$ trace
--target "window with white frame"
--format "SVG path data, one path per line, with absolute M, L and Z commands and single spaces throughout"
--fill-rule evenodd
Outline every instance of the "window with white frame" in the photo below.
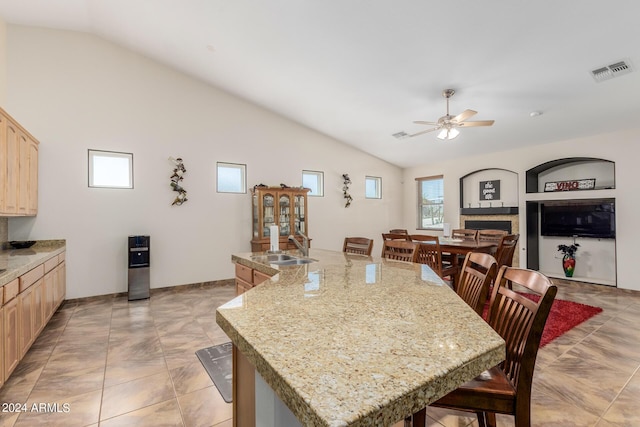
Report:
M 436 176 L 421 178 L 416 178 L 418 191 L 418 220 L 417 229 L 442 229 L 444 220 L 444 195 L 443 176 Z
M 320 197 L 324 196 L 323 172 L 318 171 L 302 170 L 302 186 L 305 188 L 309 188 L 310 190 L 308 194 L 310 196 L 316 196 Z
M 246 193 L 246 165 L 244 164 L 217 162 L 217 192 L 226 193 Z
M 378 177 L 366 176 L 365 179 L 365 198 L 372 199 L 382 199 L 381 190 L 381 186 L 382 178 Z
M 112 188 L 133 189 L 133 153 L 128 153 L 96 150 L 88 149 L 88 183 L 89 187 L 104 188 Z

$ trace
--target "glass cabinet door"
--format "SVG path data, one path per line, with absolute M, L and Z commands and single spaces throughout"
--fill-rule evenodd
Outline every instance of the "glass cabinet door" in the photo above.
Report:
M 304 234 L 307 234 L 306 226 L 305 209 L 305 197 L 302 195 L 296 195 L 294 198 L 295 202 L 294 211 L 294 226 L 296 231 L 299 231 Z
M 291 234 L 290 225 L 290 198 L 288 194 L 282 194 L 279 198 L 279 232 L 281 236 L 287 236 Z
M 259 223 L 259 216 L 258 195 L 254 194 L 252 198 L 252 203 L 253 231 L 253 238 L 259 238 L 260 236 L 260 232 L 261 226 Z
M 265 237 L 270 237 L 270 231 L 269 226 L 276 225 L 276 221 L 274 208 L 275 195 L 266 192 L 263 196 L 263 227 L 262 236 Z

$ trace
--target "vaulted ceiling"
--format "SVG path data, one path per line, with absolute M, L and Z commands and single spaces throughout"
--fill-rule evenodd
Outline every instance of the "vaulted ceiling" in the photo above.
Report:
M 89 32 L 157 60 L 396 165 L 408 167 L 434 161 L 640 127 L 640 24 L 640 4 L 637 0 L 525 1 L 486 0 L 482 1 L 364 0 L 325 1 L 311 0 L 19 0 L 0 0 L 0 14 L 6 23 Z M 412 138 L 394 138 L 393 133 L 413 134 L 427 128 L 414 120 L 435 121 L 447 111 L 442 93 L 447 87 L 457 90 L 450 103 L 452 116 L 470 108 L 479 112 L 471 120 L 496 120 L 492 127 L 463 128 L 456 140 L 440 141 L 433 132 Z M 591 71 L 622 61 L 631 67 L 631 71 L 597 83 Z

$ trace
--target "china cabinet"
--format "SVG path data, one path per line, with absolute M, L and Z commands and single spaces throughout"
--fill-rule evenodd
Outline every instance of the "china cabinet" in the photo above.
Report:
M 270 249 L 270 231 L 272 226 L 278 226 L 279 236 L 279 250 L 296 249 L 294 243 L 288 240 L 289 235 L 294 235 L 298 241 L 302 243 L 302 237 L 296 233 L 300 232 L 308 236 L 307 194 L 310 190 L 306 188 L 257 187 L 252 190 L 253 230 L 253 236 L 251 242 L 252 252 L 262 252 Z

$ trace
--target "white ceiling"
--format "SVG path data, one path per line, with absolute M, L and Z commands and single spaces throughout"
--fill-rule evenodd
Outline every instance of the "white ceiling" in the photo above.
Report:
M 637 0 L 581 1 L 536 0 L 433 1 L 413 0 L 43 0 L 0 0 L 0 14 L 7 23 L 89 32 L 143 54 L 256 103 L 307 126 L 404 168 L 435 161 L 629 128 L 640 128 L 640 4 Z M 400 131 L 413 133 L 426 129 L 413 120 L 435 121 L 445 113 L 445 101 L 440 92 L 447 87 L 457 90 L 450 103 L 453 116 L 468 108 L 479 112 L 472 120 L 495 119 L 495 126 L 461 129 L 461 135 L 453 141 L 438 141 L 435 133 L 399 140 L 390 135 Z M 632 73 L 596 84 L 590 71 L 622 59 L 627 60 L 637 69 Z M 530 118 L 532 110 L 544 113 Z

